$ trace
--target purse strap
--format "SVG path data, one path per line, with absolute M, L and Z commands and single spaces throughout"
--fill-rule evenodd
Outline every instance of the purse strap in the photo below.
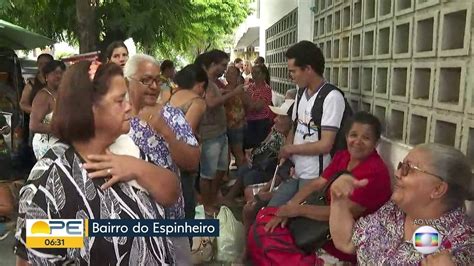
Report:
M 327 191 L 334 181 L 340 177 L 340 176 L 344 174 L 348 174 L 352 175 L 353 174 L 349 171 L 345 170 L 342 170 L 335 173 L 335 174 L 331 176 L 328 183 L 324 186 L 322 191 L 327 192 Z
M 314 197 L 319 198 L 325 202 L 326 202 L 327 205 L 327 192 L 330 187 L 334 181 L 344 174 L 348 174 L 352 175 L 353 174 L 349 171 L 345 170 L 341 170 L 332 175 L 327 184 L 319 191 L 315 193 L 313 193 L 301 204 L 306 204 L 308 200 L 308 198 Z

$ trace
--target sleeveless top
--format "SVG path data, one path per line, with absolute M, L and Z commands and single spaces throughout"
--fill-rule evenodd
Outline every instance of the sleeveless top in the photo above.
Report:
M 38 75 L 36 75 L 33 81 L 33 83 L 30 79 L 28 82 L 32 88 L 32 89 L 29 101 L 31 105 L 33 101 L 36 94 L 46 86 L 47 85 L 43 83 L 39 80 Z M 48 92 L 50 95 L 49 91 Z
M 51 134 L 41 133 L 35 133 L 33 139 L 32 145 L 35 156 L 38 160 L 42 158 L 52 145 L 58 141 L 58 139 Z M 53 112 L 49 112 L 44 118 L 42 122 L 44 124 L 50 124 L 52 120 L 53 114 Z M 56 99 L 52 93 L 48 90 L 44 88 L 42 90 L 49 94 L 53 99 L 54 102 L 56 102 Z
M 188 111 L 191 106 L 195 101 L 196 100 L 200 98 L 201 97 L 197 96 L 193 98 L 192 98 L 185 103 L 177 107 L 178 109 L 182 110 L 182 112 L 186 115 Z
M 222 105 L 212 108 L 207 108 L 200 125 L 200 135 L 202 140 L 206 140 L 215 138 L 221 135 L 226 133 L 227 129 L 226 116 L 224 105 Z M 216 94 L 220 98 L 221 94 L 217 86 L 214 82 L 210 81 L 207 91 L 211 91 Z

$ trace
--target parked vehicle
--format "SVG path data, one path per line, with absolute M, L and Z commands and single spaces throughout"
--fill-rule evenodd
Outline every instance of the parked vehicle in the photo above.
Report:
M 37 64 L 36 60 L 29 59 L 25 58 L 21 58 L 19 59 L 20 61 L 23 79 L 25 80 L 25 82 L 29 79 L 34 79 L 38 71 Z
M 24 114 L 19 105 L 19 102 L 25 83 L 22 73 L 20 61 L 14 51 L 8 48 L 0 48 L 0 115 L 3 115 L 6 119 L 11 129 L 10 134 L 3 136 L 13 162 L 11 166 L 10 172 L 15 173 L 26 171 L 29 171 L 29 169 L 31 162 L 28 162 L 27 156 L 25 150 L 28 143 L 27 137 L 28 131 L 28 126 L 24 120 Z

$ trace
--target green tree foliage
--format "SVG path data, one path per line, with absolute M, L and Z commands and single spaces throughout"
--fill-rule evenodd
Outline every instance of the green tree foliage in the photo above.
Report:
M 219 47 L 227 37 L 246 18 L 250 11 L 248 5 L 250 0 L 34 0 L 0 0 L 0 17 L 11 22 L 57 40 L 78 44 L 82 53 L 104 48 L 110 41 L 121 40 L 132 37 L 141 49 L 147 53 L 157 53 L 171 57 L 177 54 L 192 55 L 203 51 L 211 47 Z M 86 3 L 86 11 L 83 4 Z

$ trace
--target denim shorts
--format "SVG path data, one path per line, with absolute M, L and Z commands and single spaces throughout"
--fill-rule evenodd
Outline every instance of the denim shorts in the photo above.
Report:
M 244 127 L 240 127 L 242 128 L 229 128 L 227 129 L 227 133 L 229 145 L 236 145 L 243 144 L 244 138 Z
M 227 171 L 229 166 L 228 155 L 228 142 L 227 135 L 224 133 L 215 138 L 202 141 L 202 146 L 200 162 L 200 177 L 204 179 L 214 179 L 217 171 Z

